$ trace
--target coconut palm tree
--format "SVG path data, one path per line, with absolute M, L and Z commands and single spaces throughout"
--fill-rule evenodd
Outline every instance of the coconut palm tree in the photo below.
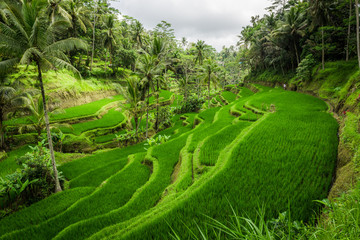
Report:
M 140 58 L 138 63 L 137 72 L 141 80 L 142 85 L 145 93 L 146 91 L 147 93 L 147 97 L 146 95 L 147 100 L 146 105 L 146 138 L 148 138 L 149 116 L 149 109 L 150 89 L 156 90 L 154 88 L 156 79 L 161 75 L 162 71 L 161 64 L 158 64 L 158 60 L 156 56 L 147 54 L 148 53 L 144 53 Z
M 138 20 L 134 20 L 131 25 L 132 30 L 132 34 L 133 40 L 136 44 L 137 48 L 139 49 L 143 47 L 143 36 L 142 36 L 144 31 L 144 27 L 143 26 Z
M 110 61 L 110 65 L 112 62 L 112 54 L 114 50 L 114 46 L 117 44 L 115 38 L 114 30 L 115 26 L 115 16 L 113 15 L 105 15 L 105 17 L 103 17 L 103 22 L 104 32 L 103 43 L 105 47 L 108 51 L 110 56 L 109 55 Z M 107 55 L 106 53 L 105 67 L 105 71 L 106 71 L 107 59 Z
M 163 37 L 159 37 L 155 36 L 153 39 L 152 43 L 149 50 L 149 54 L 157 58 L 155 64 L 160 66 L 160 68 L 165 67 L 164 76 L 166 76 L 167 70 L 167 64 L 166 60 L 167 50 L 167 40 Z M 155 129 L 158 130 L 159 122 L 159 96 L 161 85 L 165 84 L 164 83 L 164 78 L 160 76 L 156 78 L 156 83 L 154 84 L 156 87 L 156 93 L 155 91 L 156 99 L 156 114 Z
M 35 64 L 38 72 L 38 78 L 43 104 L 47 135 L 52 162 L 56 183 L 56 192 L 61 191 L 61 189 L 58 178 L 53 147 L 50 130 L 50 127 L 48 114 L 42 72 L 51 69 L 62 68 L 64 67 L 77 72 L 77 71 L 70 63 L 65 53 L 75 49 L 87 49 L 86 43 L 78 39 L 70 38 L 58 41 L 55 36 L 64 28 L 60 27 L 56 22 L 51 24 L 45 13 L 45 9 L 41 0 L 24 0 L 21 5 L 12 5 L 6 4 L 8 19 L 8 24 L 0 23 L 0 51 L 5 55 L 6 59 L 0 62 L 0 72 L 4 72 L 16 64 Z
M 29 101 L 30 101 L 29 105 L 27 106 L 27 110 L 31 112 L 31 116 L 26 119 L 28 123 L 24 124 L 19 127 L 19 133 L 21 134 L 25 131 L 36 131 L 37 135 L 37 141 L 39 142 L 41 139 L 41 134 L 46 127 L 45 119 L 45 115 L 42 98 L 40 97 L 34 101 L 33 97 L 29 97 Z M 52 124 L 50 128 L 53 129 L 59 129 L 60 127 L 64 127 L 72 129 L 72 125 L 64 123 L 62 124 L 55 123 L 57 124 Z M 53 114 L 56 110 L 52 112 Z
M 195 63 L 197 63 L 197 62 L 201 65 L 202 65 L 205 58 L 206 53 L 209 49 L 209 46 L 204 43 L 206 42 L 202 40 L 198 40 L 196 44 L 195 45 L 195 55 L 196 55 L 195 59 Z
M 294 48 L 295 57 L 298 65 L 300 62 L 298 47 L 297 48 L 299 37 L 303 37 L 305 34 L 305 30 L 307 25 L 307 21 L 305 13 L 299 8 L 293 7 L 286 13 L 284 22 L 280 22 L 280 27 L 274 31 L 274 36 L 279 35 L 286 36 L 290 37 Z
M 142 118 L 144 111 L 144 101 L 141 100 L 140 82 L 139 81 L 136 77 L 132 77 L 132 78 L 127 79 L 127 89 L 121 88 L 122 95 L 126 98 L 126 104 L 122 104 L 122 105 L 125 109 L 129 115 L 129 120 L 134 119 L 135 127 L 135 134 L 136 138 L 138 135 L 138 131 Z
M 325 67 L 325 46 L 324 33 L 324 29 L 323 27 L 329 22 L 330 16 L 329 4 L 331 4 L 330 1 L 326 0 L 310 0 L 310 6 L 309 10 L 312 17 L 312 22 L 311 27 L 313 28 L 317 26 L 321 26 L 322 46 L 322 69 L 326 68 Z
M 48 15 L 52 24 L 53 22 L 54 24 L 56 16 L 62 16 L 65 20 L 70 21 L 71 16 L 70 15 L 66 9 L 64 7 L 62 3 L 62 0 L 47 0 L 47 9 Z
M 217 73 L 220 69 L 220 68 L 217 63 L 213 60 L 212 59 L 209 59 L 205 60 L 204 64 L 201 68 L 201 79 L 203 83 L 207 84 L 208 90 L 208 108 L 210 108 L 210 92 L 211 82 L 216 85 L 218 81 Z
M 356 17 L 356 26 L 357 32 L 356 30 L 357 40 L 357 49 L 358 63 L 360 69 L 360 44 L 359 27 L 360 27 L 359 24 L 359 1 L 357 0 L 355 0 Z
M 69 14 L 71 22 L 71 26 L 72 32 L 71 36 L 76 38 L 78 34 L 78 28 L 80 28 L 85 34 L 87 31 L 87 27 L 92 27 L 92 24 L 89 18 L 90 13 L 88 9 L 83 6 L 80 1 L 76 0 L 66 0 L 65 3 L 65 8 Z
M 24 109 L 28 106 L 30 102 L 27 93 L 22 93 L 18 91 L 14 88 L 10 86 L 0 86 L 0 147 L 1 149 L 5 149 L 5 127 L 3 123 L 3 121 L 7 119 L 10 113 L 14 113 L 20 110 Z

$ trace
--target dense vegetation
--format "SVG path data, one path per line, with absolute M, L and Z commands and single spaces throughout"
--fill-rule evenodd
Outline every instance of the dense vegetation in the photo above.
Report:
M 138 20 L 128 16 L 119 17 L 119 11 L 110 7 L 109 0 L 1 0 L 0 5 L 0 134 L 0 234 L 0 239 L 109 239 L 278 239 L 357 239 L 359 235 L 358 209 L 359 191 L 355 190 L 334 202 L 325 199 L 337 197 L 356 183 L 359 158 L 359 61 L 354 58 L 360 56 L 358 2 L 350 0 L 325 1 L 321 0 L 272 0 L 267 15 L 252 17 L 250 26 L 245 27 L 239 36 L 238 46 L 223 47 L 220 53 L 200 39 L 195 43 L 176 39 L 170 22 L 162 21 L 153 30 L 146 30 Z M 300 90 L 320 97 L 312 96 L 286 90 Z M 317 219 L 322 209 L 325 217 Z M 273 87 L 258 86 L 254 82 Z

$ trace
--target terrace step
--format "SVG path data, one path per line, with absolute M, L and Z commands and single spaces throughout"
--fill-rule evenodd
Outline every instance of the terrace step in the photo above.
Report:
M 91 194 L 81 199 L 75 203 L 65 211 L 58 215 L 38 225 L 21 230 L 15 231 L 8 234 L 4 235 L 2 239 L 48 239 L 53 237 L 59 233 L 63 229 L 77 222 L 92 218 L 98 215 L 102 215 L 114 209 L 123 206 L 132 196 L 138 187 L 142 186 L 147 181 L 150 174 L 148 168 L 140 164 L 140 159 L 145 155 L 143 154 L 136 156 L 132 155 L 129 164 L 116 174 L 111 177 L 99 188 Z M 105 195 L 107 198 L 107 204 L 105 204 L 99 199 L 104 199 Z
M 135 217 L 143 212 L 148 210 L 155 206 L 163 204 L 159 202 L 161 194 L 171 182 L 170 176 L 176 163 L 179 158 L 179 153 L 185 144 L 189 134 L 199 128 L 203 123 L 188 132 L 182 133 L 176 138 L 171 138 L 171 140 L 161 145 L 149 148 L 145 159 L 153 163 L 153 172 L 149 180 L 145 185 L 138 189 L 131 199 L 122 207 L 114 210 L 106 214 L 97 216 L 93 218 L 82 221 L 70 226 L 62 231 L 57 237 L 56 239 L 83 239 L 108 226 L 121 222 L 126 221 L 131 218 Z M 212 122 L 213 117 L 204 116 L 203 118 L 208 121 Z M 82 231 L 87 228 L 86 232 Z
M 142 239 L 141 236 L 135 234 L 135 236 L 131 235 L 134 229 L 138 228 L 141 226 L 145 226 L 151 223 L 160 219 L 164 219 L 164 217 L 174 211 L 178 210 L 179 206 L 186 202 L 190 202 L 195 203 L 191 199 L 191 197 L 202 189 L 203 189 L 206 184 L 210 184 L 211 181 L 214 180 L 219 172 L 223 171 L 227 163 L 227 161 L 233 150 L 252 130 L 256 126 L 250 126 L 243 130 L 242 134 L 238 135 L 236 139 L 224 149 L 222 151 L 219 157 L 219 161 L 216 168 L 212 168 L 201 177 L 201 179 L 195 182 L 183 193 L 176 198 L 172 201 L 168 201 L 163 204 L 158 205 L 154 208 L 126 222 L 121 223 L 105 228 L 92 236 L 90 239 L 100 239 L 105 238 L 120 239 Z M 258 125 L 260 121 L 256 123 L 253 125 Z M 147 236 L 147 238 L 151 238 L 151 236 Z

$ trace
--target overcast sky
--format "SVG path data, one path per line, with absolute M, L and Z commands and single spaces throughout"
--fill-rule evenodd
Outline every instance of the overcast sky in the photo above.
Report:
M 127 15 L 136 18 L 143 24 L 146 29 L 152 29 L 163 20 L 171 23 L 175 31 L 175 35 L 179 39 L 186 37 L 190 43 L 199 40 L 204 40 L 207 44 L 211 45 L 220 51 L 223 45 L 227 46 L 235 45 L 238 39 L 237 37 L 240 33 L 243 27 L 249 24 L 252 16 L 265 14 L 265 8 L 270 5 L 270 0 L 117 0 L 117 2 L 112 2 L 112 6 L 118 9 L 122 15 Z

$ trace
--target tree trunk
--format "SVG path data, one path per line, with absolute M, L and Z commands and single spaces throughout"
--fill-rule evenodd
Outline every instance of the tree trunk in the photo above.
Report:
M 359 43 L 360 45 L 359 29 L 359 1 L 357 0 L 355 0 L 356 17 L 356 27 L 357 43 L 357 52 L 359 68 L 360 68 L 360 48 Z
M 108 55 L 106 51 L 105 58 L 105 64 L 104 68 L 105 74 L 106 76 L 107 65 Z
M 148 127 L 149 123 L 148 125 L 149 117 L 149 101 L 150 95 L 149 97 L 150 93 L 150 85 L 149 83 L 148 90 L 147 103 L 147 107 L 146 122 L 146 139 L 148 139 Z
M 325 53 L 324 44 L 325 46 L 324 41 L 324 33 L 323 24 L 322 27 L 322 31 L 321 29 L 322 39 L 322 68 L 324 71 L 325 67 Z
M 135 135 L 137 139 L 138 136 L 138 118 L 136 113 L 134 116 L 135 130 Z
M 97 11 L 97 7 L 95 11 L 94 9 L 94 18 L 93 29 L 92 50 L 91 58 L 90 71 L 92 71 L 93 60 L 94 56 L 95 44 L 95 37 L 96 25 L 97 15 L 96 17 Z
M 208 85 L 208 108 L 210 108 L 210 88 L 211 74 L 209 74 Z
M 157 132 L 159 128 L 159 93 L 160 95 L 159 88 L 159 81 L 157 78 L 157 99 L 156 114 L 156 119 L 155 128 Z
M 297 64 L 298 66 L 300 62 L 297 48 L 295 38 L 293 41 L 295 53 L 296 55 Z
M 37 61 L 38 73 L 38 78 L 40 85 L 42 98 L 44 111 L 45 120 L 47 135 L 49 146 L 50 153 L 51 157 L 52 166 L 53 168 L 55 180 L 55 192 L 60 192 L 62 191 L 59 180 L 58 175 L 55 159 L 54 151 L 53 146 L 50 129 L 49 119 L 47 109 L 45 94 L 42 78 L 42 75 L 40 63 L 41 62 Z
M 349 47 L 350 39 L 351 29 L 351 25 L 352 9 L 352 0 L 350 0 L 349 3 L 349 15 L 348 32 L 347 36 L 346 53 L 346 61 L 350 60 L 349 59 Z
M 188 95 L 187 91 L 187 87 L 188 77 L 186 73 L 185 80 L 185 93 L 184 94 L 185 102 L 187 102 L 187 95 Z
M 0 147 L 1 149 L 5 149 L 5 140 L 3 128 L 3 114 L 1 110 L 0 112 Z

